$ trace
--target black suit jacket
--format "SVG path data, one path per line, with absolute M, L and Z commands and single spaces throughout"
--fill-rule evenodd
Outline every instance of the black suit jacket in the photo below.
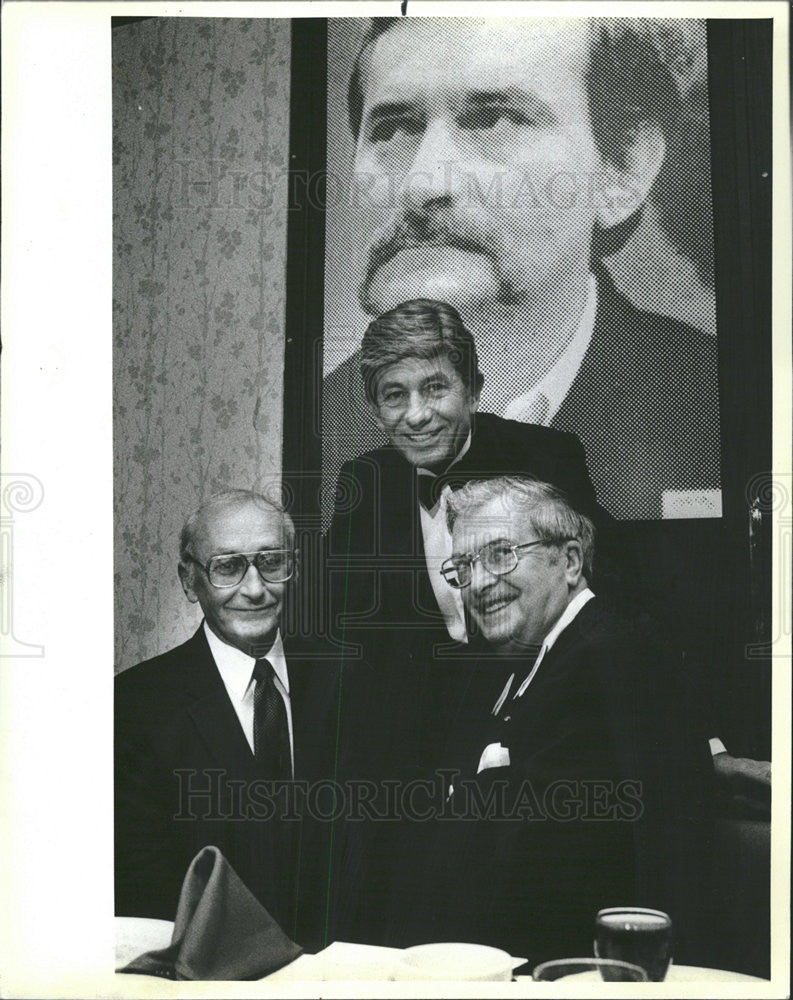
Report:
M 534 962 L 590 952 L 596 910 L 611 905 L 643 905 L 667 910 L 675 921 L 677 960 L 703 958 L 690 950 L 691 932 L 703 922 L 700 907 L 707 903 L 703 853 L 710 837 L 706 803 L 711 768 L 703 735 L 690 726 L 679 694 L 678 661 L 646 622 L 630 622 L 594 597 L 560 635 L 521 699 L 508 697 L 497 717 L 491 713 L 510 673 L 514 671 L 513 694 L 533 665 L 535 653 L 507 660 L 492 656 L 479 662 L 480 678 L 471 686 L 457 719 L 458 733 L 445 763 L 459 774 L 446 817 L 409 831 L 399 875 L 394 879 L 384 937 L 391 943 L 405 945 L 428 939 L 480 941 L 528 957 Z M 497 741 L 509 749 L 510 765 L 476 772 L 484 747 Z
M 315 830 L 300 819 L 282 819 L 274 815 L 283 799 L 270 797 L 215 664 L 202 627 L 182 645 L 117 675 L 115 686 L 115 777 L 116 913 L 173 919 L 184 874 L 196 852 L 210 843 L 219 847 L 242 879 L 288 933 L 309 938 L 312 901 L 296 896 L 299 884 L 308 891 L 319 849 Z M 339 665 L 318 646 L 293 656 L 286 641 L 296 779 L 312 780 L 332 774 L 335 714 Z M 301 814 L 302 799 L 290 811 Z
M 644 519 L 661 517 L 663 491 L 717 489 L 720 482 L 720 455 L 716 340 L 684 323 L 637 308 L 617 290 L 604 267 L 597 268 L 599 302 L 592 340 L 569 392 L 550 426 L 575 433 L 583 444 L 597 495 L 604 507 L 616 518 Z M 369 414 L 360 377 L 358 351 L 324 379 L 323 440 L 331 463 L 330 475 L 357 452 L 383 443 L 383 435 Z

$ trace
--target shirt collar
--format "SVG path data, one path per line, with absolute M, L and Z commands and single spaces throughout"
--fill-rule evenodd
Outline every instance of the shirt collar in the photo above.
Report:
M 569 626 L 581 610 L 595 595 L 587 586 L 569 602 L 562 614 L 543 641 L 541 649 L 541 655 L 547 653 L 555 643 L 562 631 Z
M 572 385 L 591 341 L 594 329 L 598 302 L 597 279 L 590 273 L 587 289 L 587 296 L 582 315 L 570 340 L 547 373 L 524 393 L 512 400 L 505 409 L 504 415 L 507 419 L 526 420 L 531 410 L 536 414 L 535 419 L 530 421 L 548 426 L 560 408 Z
M 216 665 L 226 688 L 233 697 L 241 701 L 252 682 L 252 674 L 256 658 L 222 640 L 214 633 L 205 620 L 203 624 L 205 634 Z M 279 630 L 271 647 L 266 656 L 285 690 L 289 693 L 289 682 L 281 635 Z
M 472 440 L 472 430 L 470 430 L 464 444 L 457 455 L 443 471 L 446 472 L 456 464 L 463 458 L 470 448 Z M 428 469 L 416 466 L 416 471 L 418 475 L 429 476 L 437 479 L 437 474 Z
M 516 699 L 522 697 L 535 675 L 543 659 L 561 634 L 572 622 L 584 606 L 596 595 L 587 587 L 574 597 L 569 603 L 560 617 L 545 638 L 531 670 L 513 696 Z M 498 703 L 493 711 L 497 713 L 511 687 L 514 677 L 514 673 L 510 678 Z

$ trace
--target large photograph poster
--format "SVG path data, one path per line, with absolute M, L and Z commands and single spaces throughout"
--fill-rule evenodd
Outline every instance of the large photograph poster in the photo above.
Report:
M 474 335 L 484 380 L 478 408 L 502 417 L 572 431 L 583 441 L 598 498 L 619 519 L 718 517 L 721 513 L 719 416 L 706 22 L 702 20 L 461 18 L 436 19 L 333 19 L 328 26 L 328 119 L 323 436 L 326 501 L 342 463 L 386 441 L 371 416 L 359 377 L 361 337 L 371 319 L 407 300 L 426 298 L 452 303 Z

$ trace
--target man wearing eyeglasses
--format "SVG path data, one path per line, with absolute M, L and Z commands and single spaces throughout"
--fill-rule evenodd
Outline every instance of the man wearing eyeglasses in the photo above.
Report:
M 293 929 L 298 804 L 289 797 L 294 780 L 324 776 L 330 756 L 329 735 L 336 694 L 333 664 L 314 647 L 295 653 L 279 631 L 289 583 L 297 568 L 293 522 L 282 507 L 251 491 L 231 490 L 209 498 L 187 520 L 181 533 L 178 572 L 187 600 L 199 604 L 205 618 L 194 635 L 182 645 L 118 675 L 116 687 L 116 913 L 173 919 L 183 878 L 190 861 L 204 845 L 218 846 L 246 885 L 290 934 Z M 280 819 L 289 812 L 295 820 Z
M 699 805 L 707 782 L 708 758 L 705 743 L 688 733 L 687 706 L 680 695 L 675 658 L 648 625 L 633 623 L 591 589 L 595 533 L 592 520 L 574 509 L 554 486 L 525 478 L 503 477 L 467 484 L 448 502 L 453 552 L 441 570 L 448 584 L 459 592 L 491 648 L 480 664 L 490 679 L 489 698 L 462 711 L 459 724 L 466 728 L 449 810 L 466 819 L 472 815 L 472 783 L 479 789 L 478 802 L 493 801 L 497 823 L 462 823 L 432 862 L 447 871 L 427 908 L 444 911 L 449 939 L 482 940 L 537 960 L 560 957 L 590 946 L 593 914 L 610 899 L 672 911 L 681 952 L 685 946 L 685 915 L 700 872 L 687 855 L 700 847 Z M 458 873 L 467 872 L 462 892 Z

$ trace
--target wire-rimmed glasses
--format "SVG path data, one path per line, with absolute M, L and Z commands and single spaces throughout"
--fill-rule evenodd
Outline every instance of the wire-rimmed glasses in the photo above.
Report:
M 190 555 L 188 558 L 202 568 L 213 586 L 220 589 L 236 586 L 244 579 L 249 567 L 253 565 L 263 581 L 270 583 L 282 583 L 290 579 L 294 572 L 294 549 L 268 549 L 249 553 L 225 553 L 212 556 L 205 565 Z
M 485 544 L 476 552 L 451 557 L 442 564 L 440 571 L 447 583 L 455 589 L 462 589 L 470 585 L 473 573 L 473 566 L 479 560 L 486 571 L 497 576 L 508 574 L 516 568 L 519 560 L 518 552 L 534 546 L 553 544 L 543 540 L 536 540 L 525 543 L 514 544 L 507 540 L 495 540 Z

